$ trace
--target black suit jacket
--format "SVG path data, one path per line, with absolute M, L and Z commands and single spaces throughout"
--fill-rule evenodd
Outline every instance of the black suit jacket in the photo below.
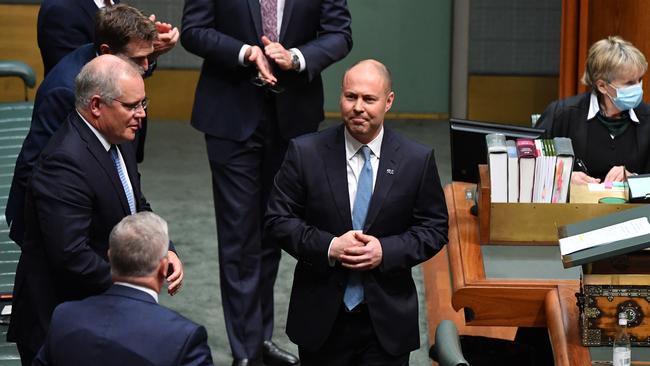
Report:
M 25 207 L 26 231 L 16 275 L 11 321 L 7 339 L 29 345 L 35 353 L 40 346 L 47 330 L 52 312 L 57 305 L 65 301 L 76 300 L 104 292 L 111 284 L 110 272 L 107 256 L 109 234 L 113 227 L 125 216 L 130 214 L 128 202 L 112 159 L 101 143 L 75 110 L 51 139 L 41 155 L 28 185 Z M 139 176 L 132 146 L 126 144 L 120 148 L 132 185 L 137 211 L 151 210 L 140 190 Z
M 186 366 L 213 365 L 211 354 L 207 342 L 207 333 L 205 328 L 185 318 L 173 311 L 157 304 L 151 296 L 139 290 L 119 285 L 114 285 L 104 293 L 79 301 L 63 303 L 57 307 L 53 314 L 51 326 L 44 344 L 34 361 L 34 365 L 86 365 L 105 366 L 118 364 L 127 365 L 182 365 Z
M 323 345 L 341 308 L 343 295 L 349 272 L 338 263 L 332 267 L 328 260 L 328 249 L 332 239 L 352 229 L 348 189 L 343 126 L 331 129 L 292 140 L 282 167 L 276 176 L 266 215 L 266 234 L 297 259 L 287 324 L 287 333 L 292 341 L 309 350 L 315 350 Z M 415 286 L 411 274 L 411 268 L 433 256 L 447 241 L 447 210 L 432 150 L 402 137 L 386 128 L 375 186 L 363 231 L 378 238 L 382 246 L 383 260 L 377 268 L 364 272 L 363 278 L 365 298 L 374 329 L 381 345 L 391 354 L 402 354 L 419 347 L 418 317 L 418 304 Z
M 546 129 L 546 138 L 559 137 L 567 137 L 571 138 L 574 152 L 576 157 L 584 161 L 589 147 L 588 128 L 588 115 L 591 93 L 589 92 L 552 102 L 545 110 L 538 120 L 535 127 Z M 635 165 L 641 167 L 641 171 L 634 172 L 641 174 L 650 173 L 650 105 L 642 102 L 634 111 L 640 122 L 636 127 L 636 139 L 638 154 L 629 158 L 638 161 Z M 608 154 L 607 150 L 603 147 L 603 155 Z M 596 120 L 591 122 L 598 123 Z
M 45 75 L 66 55 L 82 45 L 93 42 L 95 33 L 94 24 L 95 14 L 99 10 L 93 0 L 42 0 L 37 21 L 37 40 L 44 66 Z
M 269 118 L 265 115 L 268 96 L 264 89 L 252 84 L 251 78 L 258 74 L 254 66 L 244 67 L 239 65 L 238 54 L 244 44 L 263 46 L 261 42 L 262 29 L 259 0 L 186 0 L 182 20 L 181 42 L 188 51 L 202 57 L 204 61 L 197 87 L 192 115 L 192 125 L 203 133 L 220 138 L 242 141 L 251 136 L 260 121 Z M 286 139 L 316 130 L 319 122 L 323 120 L 323 88 L 320 74 L 328 66 L 344 57 L 352 47 L 350 14 L 345 0 L 286 0 L 279 41 L 286 48 L 298 48 L 306 59 L 306 69 L 302 72 L 273 70 L 285 92 L 273 96 L 273 102 L 281 135 Z

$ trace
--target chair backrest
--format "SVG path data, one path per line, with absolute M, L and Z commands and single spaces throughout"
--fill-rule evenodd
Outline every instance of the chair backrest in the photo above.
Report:
M 20 249 L 9 237 L 9 231 L 4 214 L 4 210 L 11 185 L 15 163 L 25 137 L 29 130 L 33 108 L 33 102 L 12 102 L 8 103 L 0 103 L 0 210 L 0 270 L 0 365 L 17 366 L 21 364 L 19 355 L 15 344 L 6 342 L 7 325 L 9 321 L 10 311 L 16 268 L 20 254 Z M 18 76 L 22 78 L 26 86 L 32 87 L 36 84 L 33 72 L 28 66 L 21 63 L 0 61 L 0 76 Z
M 438 362 L 439 366 L 470 366 L 463 356 L 457 329 L 454 323 L 449 320 L 442 320 L 436 328 L 435 337 L 435 344 L 431 347 L 429 352 L 430 356 L 434 361 Z

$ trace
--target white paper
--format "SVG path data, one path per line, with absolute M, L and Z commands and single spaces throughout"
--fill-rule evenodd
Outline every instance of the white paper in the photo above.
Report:
M 560 247 L 561 255 L 567 255 L 585 249 L 617 241 L 650 234 L 650 224 L 646 217 L 642 217 L 591 231 L 576 235 L 560 239 Z
M 12 307 L 12 305 L 5 305 L 2 309 L 0 315 L 4 315 L 3 316 L 7 315 L 11 315 Z
M 591 192 L 602 192 L 606 191 L 615 192 L 621 192 L 625 191 L 626 188 L 624 184 L 617 182 L 616 183 L 612 183 L 612 187 L 606 187 L 606 183 L 588 183 L 588 190 Z

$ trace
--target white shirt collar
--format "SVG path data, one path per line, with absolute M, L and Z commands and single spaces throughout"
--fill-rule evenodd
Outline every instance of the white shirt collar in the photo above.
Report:
M 86 124 L 100 141 L 107 152 L 109 151 L 111 145 L 103 135 L 93 126 L 81 115 L 77 109 L 77 113 Z
M 100 9 L 104 8 L 106 6 L 103 0 L 94 0 L 95 5 Z M 114 4 L 113 0 L 112 2 L 111 0 L 111 4 Z
M 588 111 L 587 120 L 590 120 L 596 116 L 596 115 L 599 111 L 599 104 L 597 96 L 595 92 L 592 92 L 590 98 L 589 110 Z M 640 122 L 633 109 L 630 109 L 628 112 L 631 120 L 634 122 L 638 123 Z
M 149 288 L 137 285 L 130 283 L 118 281 L 114 284 L 128 287 L 145 292 L 146 293 L 153 297 L 157 304 L 158 302 L 158 293 L 157 293 L 153 290 Z
M 364 144 L 355 139 L 348 131 L 344 125 L 344 132 L 346 152 L 346 160 L 350 160 L 358 151 Z M 381 154 L 381 147 L 383 139 L 384 134 L 383 125 L 379 133 L 372 141 L 364 145 L 367 145 L 375 156 L 379 159 Z

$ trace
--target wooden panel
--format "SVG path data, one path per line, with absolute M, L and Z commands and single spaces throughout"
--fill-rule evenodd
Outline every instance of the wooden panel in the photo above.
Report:
M 25 62 L 34 69 L 37 77 L 37 88 L 43 78 L 43 67 L 36 39 L 36 22 L 39 6 L 37 5 L 14 5 L 0 4 L 0 45 L 0 59 L 7 60 L 19 60 Z M 17 101 L 24 100 L 24 90 L 22 80 L 15 78 L 0 78 L 0 102 L 7 101 Z M 33 101 L 36 88 L 29 90 L 29 98 Z
M 619 0 L 615 1 L 607 0 L 590 0 L 588 15 L 589 24 L 587 41 L 589 45 L 610 35 L 618 35 L 629 41 L 639 49 L 646 57 L 650 56 L 650 24 L 647 20 L 647 14 L 650 13 L 650 2 L 646 0 Z M 647 103 L 650 99 L 650 83 L 644 83 L 644 99 Z
M 194 100 L 195 90 L 199 75 L 199 70 L 163 70 L 156 70 L 153 75 L 145 80 L 147 95 L 150 100 L 150 108 L 148 109 L 149 117 L 154 120 L 166 120 L 189 121 Z
M 558 86 L 558 78 L 553 76 L 492 76 L 470 75 L 468 91 L 468 119 L 512 123 L 527 126 L 531 125 L 531 114 L 542 113 L 548 104 L 557 98 Z
M 588 348 L 581 346 L 578 324 L 578 318 L 579 318 L 575 294 L 580 288 L 576 285 L 559 285 L 556 290 L 548 292 L 545 302 L 547 325 L 555 359 L 555 364 L 564 366 L 577 365 L 587 365 L 591 364 L 591 360 Z
M 618 35 L 634 44 L 647 58 L 650 54 L 650 40 L 647 36 L 650 32 L 650 25 L 647 21 L 646 16 L 650 10 L 650 3 L 646 0 L 580 0 L 578 4 L 575 0 L 564 0 L 561 39 L 562 46 L 560 72 L 560 97 L 567 97 L 587 89 L 578 82 L 583 72 L 588 49 L 593 43 L 610 35 Z M 650 87 L 647 83 L 644 87 L 645 101 L 650 101 Z M 570 87 L 573 82 L 574 87 Z
M 539 280 L 493 279 L 485 278 L 478 235 L 478 219 L 469 213 L 469 208 L 473 202 L 465 199 L 464 192 L 473 184 L 455 182 L 445 187 L 445 193 L 450 217 L 449 224 L 449 239 L 448 250 L 452 288 L 452 307 L 457 310 L 465 308 L 473 318 L 465 320 L 467 325 L 476 326 L 527 326 L 551 328 L 554 353 L 558 365 L 591 365 L 588 350 L 579 348 L 580 342 L 575 343 L 575 336 L 572 326 L 577 332 L 577 321 L 570 311 L 577 312 L 574 299 L 570 304 L 571 297 L 579 287 L 579 280 Z M 575 308 L 561 307 L 561 312 L 557 310 L 557 302 L 569 304 Z M 564 338 L 557 335 L 561 328 L 566 332 Z M 554 291 L 559 291 L 557 296 L 548 293 Z M 568 362 L 562 354 L 566 351 Z

